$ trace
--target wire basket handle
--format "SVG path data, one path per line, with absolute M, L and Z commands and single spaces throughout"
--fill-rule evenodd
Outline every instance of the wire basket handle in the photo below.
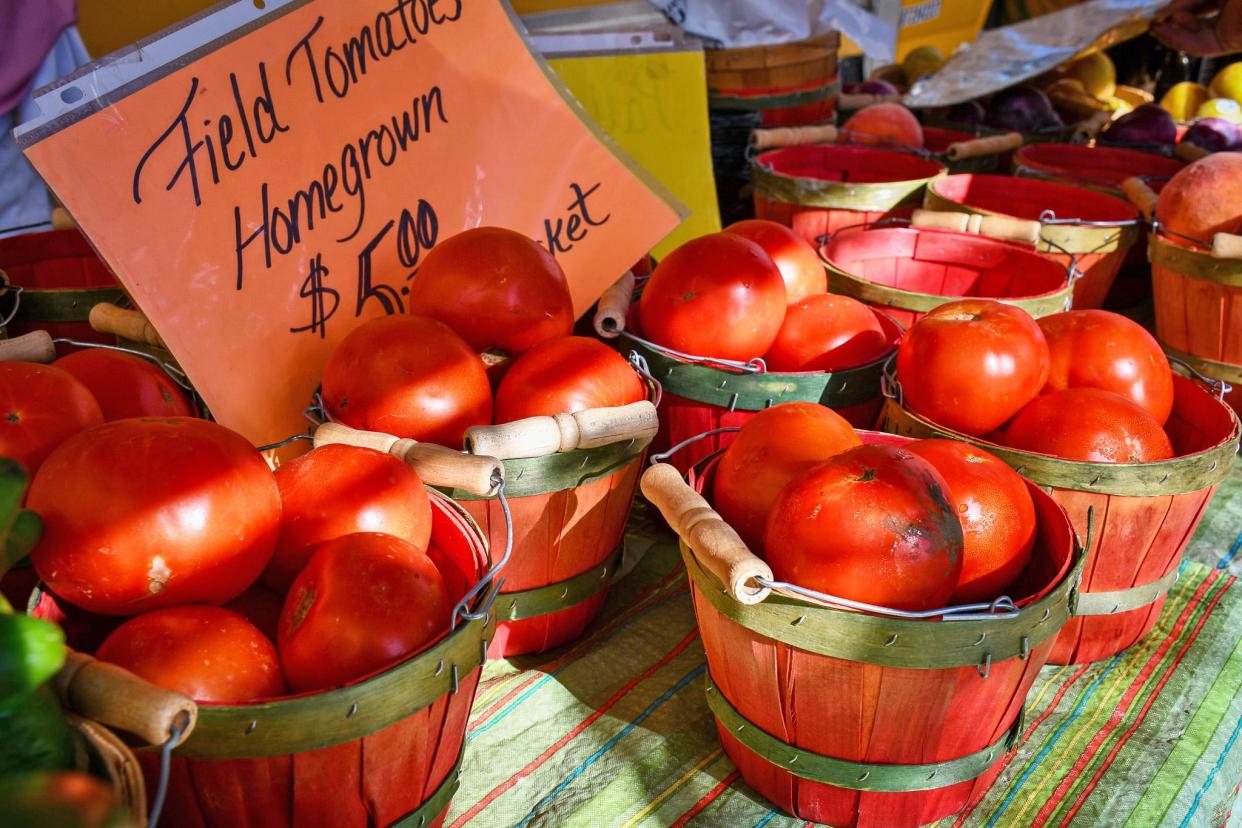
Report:
M 1006 216 L 934 211 L 918 207 L 913 212 L 911 219 L 911 226 L 921 228 L 934 228 L 981 235 L 1008 241 L 1018 242 L 1035 246 L 1039 241 L 1042 227 L 1038 221 L 1019 219 Z
M 1157 194 L 1142 177 L 1135 176 L 1123 180 L 1120 186 L 1122 192 L 1147 220 L 1154 219 L 1158 198 Z
M 814 126 L 785 127 L 766 129 L 761 128 L 752 130 L 749 143 L 751 149 L 756 150 L 816 144 L 831 144 L 837 142 L 839 131 L 834 125 L 812 125 Z
M 636 283 L 636 278 L 632 271 L 627 271 L 599 297 L 593 325 L 597 334 L 606 339 L 616 338 L 626 327 L 626 319 L 629 312 Z
M 1173 149 L 1173 155 L 1187 163 L 1192 163 L 1201 159 L 1211 153 L 1210 152 L 1189 141 L 1183 140 L 1175 145 Z
M 118 666 L 97 660 L 86 654 L 68 651 L 66 660 L 53 682 L 65 706 L 82 716 L 134 735 L 149 745 L 164 745 L 175 731 L 183 740 L 192 730 L 197 717 L 197 706 L 188 696 L 159 687 Z
M 945 152 L 945 157 L 952 161 L 957 161 L 990 155 L 997 155 L 1019 149 L 1023 144 L 1024 139 L 1022 134 L 1017 132 L 1010 132 L 1002 134 L 976 138 L 949 144 Z
M 114 304 L 105 302 L 94 305 L 89 312 L 88 320 L 92 329 L 100 333 L 110 334 L 129 340 L 167 349 L 166 344 L 149 320 L 141 311 L 121 308 Z
M 579 449 L 594 448 L 630 440 L 651 441 L 658 429 L 656 406 L 651 401 L 643 400 L 620 406 L 589 409 L 550 416 L 537 416 L 495 425 L 470 427 L 466 432 L 466 447 L 470 453 L 500 459 L 539 457 Z
M 491 495 L 496 489 L 496 475 L 503 479 L 504 467 L 498 458 L 464 453 L 446 447 L 382 433 L 354 429 L 339 423 L 325 422 L 313 431 L 313 444 L 315 448 L 331 444 L 344 444 L 377 450 L 394 456 L 411 466 L 425 483 L 438 487 L 460 489 L 482 497 Z
M 41 363 L 47 364 L 53 362 L 57 356 L 54 342 L 50 334 L 44 330 L 36 330 L 11 339 L 0 340 L 0 361 L 17 361 Z
M 1211 251 L 1213 258 L 1234 259 L 1242 259 L 1242 235 L 1223 233 L 1214 234 Z

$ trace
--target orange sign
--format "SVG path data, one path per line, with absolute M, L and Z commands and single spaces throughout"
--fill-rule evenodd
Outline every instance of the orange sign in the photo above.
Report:
M 43 114 L 18 130 L 18 142 L 159 331 L 218 419 L 261 445 L 305 430 L 302 417 L 333 345 L 366 318 L 403 311 L 409 283 L 428 248 L 455 232 L 481 225 L 506 226 L 537 238 L 554 253 L 567 274 L 579 315 L 631 264 L 677 226 L 680 209 L 597 132 L 530 52 L 504 4 L 495 0 L 265 0 L 240 0 L 89 68 L 82 76 L 37 98 Z

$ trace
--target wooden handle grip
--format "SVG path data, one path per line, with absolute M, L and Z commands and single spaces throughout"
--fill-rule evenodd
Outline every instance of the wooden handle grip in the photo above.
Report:
M 1214 258 L 1242 259 L 1242 235 L 1223 233 L 1218 233 L 1213 237 L 1212 254 Z
M 650 467 L 641 478 L 641 490 L 648 500 L 658 508 L 672 528 L 688 545 L 701 565 L 719 579 L 733 599 L 745 604 L 758 604 L 768 597 L 770 590 L 749 582 L 759 576 L 773 581 L 773 575 L 769 566 L 751 552 L 733 529 L 681 477 L 671 465 L 660 463 Z
M 842 111 L 851 111 L 860 109 L 874 104 L 888 102 L 900 102 L 903 96 L 898 94 L 850 93 L 844 93 L 838 96 L 838 109 Z
M 56 350 L 51 336 L 46 330 L 37 330 L 11 339 L 0 340 L 0 361 L 18 361 L 44 363 L 52 363 L 56 358 Z
M 167 347 L 163 340 L 144 314 L 139 311 L 123 309 L 111 303 L 100 303 L 91 308 L 88 319 L 90 326 L 97 332 L 110 334 L 133 341 L 160 347 Z
M 1158 200 L 1158 196 L 1141 177 L 1130 177 L 1122 181 L 1121 190 L 1131 203 L 1148 219 L 1154 216 Z
M 1078 124 L 1073 132 L 1072 143 L 1084 143 L 1094 138 L 1099 131 L 1112 120 L 1112 112 L 1108 110 L 1102 110 L 1095 113 Z
M 824 143 L 835 143 L 838 137 L 838 129 L 832 125 L 819 125 L 815 126 L 791 127 L 751 130 L 750 142 L 751 148 L 760 149 Z
M 941 212 L 919 208 L 914 210 L 911 220 L 911 226 L 943 229 L 976 234 L 1034 245 L 1040 238 L 1041 226 L 1039 222 L 1002 216 L 995 216 L 950 212 Z
M 71 214 L 62 206 L 58 205 L 52 209 L 50 218 L 53 229 L 65 229 L 76 228 L 79 226 Z
M 425 483 L 436 487 L 461 489 L 480 496 L 493 494 L 495 474 L 503 478 L 503 464 L 496 457 L 469 454 L 441 446 L 377 432 L 359 430 L 337 423 L 323 423 L 313 433 L 313 447 L 337 443 L 368 448 L 388 453 L 409 464 Z
M 1175 145 L 1174 150 L 1174 155 L 1188 163 L 1192 163 L 1201 159 L 1210 154 L 1208 151 L 1191 142 L 1183 140 Z
M 632 271 L 627 272 L 605 291 L 598 300 L 594 323 L 595 333 L 604 338 L 615 338 L 625 329 L 627 316 L 631 305 L 636 279 Z
M 658 431 L 658 420 L 655 406 L 648 400 L 622 406 L 592 409 L 552 416 L 538 416 L 492 426 L 475 426 L 466 431 L 466 442 L 473 453 L 504 459 L 536 457 L 583 448 L 592 448 L 630 440 L 650 441 Z
M 67 708 L 84 717 L 132 734 L 150 745 L 160 745 L 167 741 L 174 726 L 181 726 L 183 739 L 193 729 L 197 715 L 197 704 L 185 695 L 156 686 L 118 666 L 99 661 L 88 655 L 70 651 L 54 682 L 62 701 Z
M 952 143 L 947 147 L 946 156 L 951 160 L 958 160 L 1002 153 L 1019 149 L 1023 144 L 1023 136 L 1017 132 L 1010 132 L 1005 134 L 978 138 L 970 140 Z

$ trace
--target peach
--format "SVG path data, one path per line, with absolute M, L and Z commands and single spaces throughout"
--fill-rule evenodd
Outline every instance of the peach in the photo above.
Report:
M 1183 169 L 1173 176 L 1161 191 L 1155 215 L 1162 226 L 1171 232 L 1210 243 L 1214 234 L 1219 232 L 1238 233 L 1242 228 L 1242 152 L 1219 152 L 1207 156 Z
M 869 144 L 923 148 L 923 132 L 921 126 L 911 111 L 897 103 L 885 102 L 871 105 L 859 110 L 848 119 L 842 128 L 840 141 L 850 143 Z

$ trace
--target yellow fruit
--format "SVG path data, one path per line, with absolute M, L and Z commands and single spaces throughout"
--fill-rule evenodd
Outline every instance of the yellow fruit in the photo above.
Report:
M 1128 103 L 1133 107 L 1155 102 L 1152 94 L 1142 89 L 1134 87 L 1118 84 L 1114 96 Z
M 1220 118 L 1233 123 L 1242 125 L 1242 108 L 1237 101 L 1230 98 L 1213 98 L 1200 105 L 1195 114 L 1195 118 Z
M 1134 106 L 1128 101 L 1119 97 L 1115 96 L 1104 101 L 1107 108 L 1113 112 L 1113 119 L 1133 110 Z
M 1212 97 L 1227 98 L 1242 102 L 1242 62 L 1235 62 L 1221 69 L 1212 80 L 1210 86 Z
M 1193 119 L 1197 110 L 1212 97 L 1208 89 L 1200 84 L 1188 81 L 1183 81 L 1169 88 L 1161 99 L 1160 106 L 1170 113 L 1176 121 L 1189 121 Z
M 1090 94 L 1101 99 L 1112 98 L 1116 89 L 1116 71 L 1113 63 L 1106 53 L 1097 51 L 1078 59 L 1067 67 L 1066 76 L 1079 79 Z
M 925 45 L 916 48 L 907 53 L 901 64 L 901 71 L 907 83 L 912 84 L 921 77 L 932 74 L 939 70 L 944 62 L 944 58 L 937 47 L 929 45 Z

